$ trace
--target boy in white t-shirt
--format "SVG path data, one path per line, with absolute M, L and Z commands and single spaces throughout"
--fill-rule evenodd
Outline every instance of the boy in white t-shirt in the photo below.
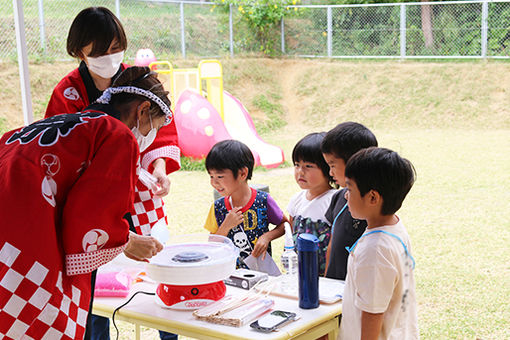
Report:
M 387 149 L 373 147 L 357 152 L 348 162 L 345 172 L 347 191 L 345 195 L 351 213 L 354 218 L 367 220 L 367 228 L 365 232 L 352 247 L 347 249 L 350 253 L 348 260 L 347 275 L 343 301 L 343 308 L 339 339 L 419 339 L 413 270 L 414 266 L 409 237 L 403 224 L 395 213 L 401 206 L 415 179 L 415 169 L 409 161 L 400 157 L 397 153 Z

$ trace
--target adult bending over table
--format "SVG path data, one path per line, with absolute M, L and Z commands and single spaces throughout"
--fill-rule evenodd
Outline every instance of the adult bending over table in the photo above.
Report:
M 93 106 L 79 113 L 54 116 L 6 133 L 0 140 L 0 193 L 2 229 L 0 239 L 0 334 L 16 340 L 25 335 L 33 339 L 48 338 L 82 339 L 84 335 L 91 296 L 91 272 L 112 259 L 122 251 L 130 252 L 128 223 L 123 217 L 132 207 L 137 173 L 139 154 L 137 139 L 131 130 L 137 129 L 145 137 L 154 129 L 159 129 L 171 121 L 170 102 L 161 84 L 148 68 L 134 67 L 124 71 L 115 82 Z M 143 247 L 137 246 L 137 258 L 149 258 L 162 249 L 162 244 L 147 236 Z
M 57 114 L 81 111 L 100 97 L 103 91 L 111 85 L 121 71 L 130 66 L 122 62 L 127 45 L 127 40 L 124 29 L 120 21 L 109 9 L 102 7 L 89 7 L 81 11 L 73 21 L 69 30 L 67 40 L 67 51 L 69 55 L 80 60 L 80 65 L 63 78 L 54 89 L 46 110 L 46 118 Z M 162 128 L 158 133 L 155 140 L 149 145 L 145 142 L 140 145 L 140 158 L 142 167 L 157 178 L 158 189 L 149 188 L 139 180 L 136 182 L 134 204 L 126 217 L 130 223 L 132 231 L 145 236 L 151 235 L 151 229 L 158 221 L 167 225 L 167 217 L 162 198 L 169 193 L 170 181 L 166 176 L 180 168 L 180 151 L 175 123 L 173 120 L 169 125 Z M 87 339 L 98 340 L 109 340 L 109 319 L 93 315 L 87 331 Z M 141 243 L 142 248 L 144 240 L 133 234 L 130 240 L 134 245 Z M 130 258 L 137 259 L 135 253 L 125 253 Z M 163 339 L 176 339 L 161 333 Z M 91 281 L 95 282 L 94 274 Z
M 67 39 L 67 51 L 69 55 L 81 60 L 79 67 L 73 70 L 60 81 L 55 88 L 49 101 L 45 117 L 50 117 L 58 114 L 77 112 L 82 110 L 99 98 L 104 90 L 108 88 L 122 70 L 130 66 L 121 62 L 127 47 L 127 39 L 121 22 L 111 11 L 103 7 L 90 7 L 81 11 L 76 17 L 70 27 Z M 180 151 L 175 123 L 172 119 L 172 122 L 160 130 L 151 145 L 140 145 L 140 153 L 141 166 L 157 178 L 159 189 L 153 191 L 140 181 L 136 182 L 134 206 L 131 210 L 133 226 L 137 233 L 143 235 L 151 235 L 151 228 L 161 219 L 166 225 L 167 219 L 162 197 L 169 193 L 170 181 L 166 175 L 180 169 Z

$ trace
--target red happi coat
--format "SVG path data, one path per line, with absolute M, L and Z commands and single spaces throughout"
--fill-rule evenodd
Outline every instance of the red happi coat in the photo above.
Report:
M 61 115 L 38 121 L 26 127 L 6 133 L 0 140 L 0 316 L 0 339 L 81 339 L 84 335 L 90 302 L 91 282 L 90 272 L 109 261 L 123 250 L 128 240 L 129 225 L 122 217 L 132 207 L 134 187 L 137 177 L 138 145 L 131 131 L 119 120 L 98 111 L 90 111 L 82 113 Z
M 94 102 L 102 94 L 95 86 L 85 63 L 83 61 L 79 67 L 63 78 L 55 88 L 50 99 L 46 112 L 47 117 L 62 113 L 78 112 Z M 166 160 L 166 172 L 169 174 L 180 169 L 180 149 L 178 145 L 178 137 L 174 119 L 170 124 L 160 129 L 154 142 L 140 155 L 142 167 L 152 173 L 153 171 L 152 162 L 160 157 Z M 152 227 L 161 219 L 167 220 L 163 199 L 154 196 L 153 192 L 140 181 L 137 181 L 134 203 L 131 213 L 133 222 L 138 234 L 149 235 Z M 122 63 L 119 72 L 113 77 L 116 78 L 120 72 L 130 66 Z

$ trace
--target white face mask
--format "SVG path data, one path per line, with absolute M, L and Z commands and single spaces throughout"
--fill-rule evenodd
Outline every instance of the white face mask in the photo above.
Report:
M 124 56 L 124 50 L 118 53 L 106 55 L 94 58 L 92 57 L 87 57 L 87 65 L 89 70 L 101 77 L 106 79 L 110 79 L 115 75 L 119 68 Z
M 139 130 L 139 121 L 137 121 L 137 126 L 132 128 L 132 132 L 134 135 L 138 143 L 139 147 L 139 151 L 142 152 L 148 147 L 152 144 L 156 137 L 157 133 L 157 129 L 152 125 L 152 120 L 150 115 L 149 117 L 150 119 L 151 129 L 147 135 L 145 137 Z

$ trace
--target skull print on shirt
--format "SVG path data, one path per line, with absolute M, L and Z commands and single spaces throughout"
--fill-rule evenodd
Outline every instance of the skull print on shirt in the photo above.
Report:
M 240 260 L 244 259 L 250 255 L 259 237 L 269 231 L 268 205 L 267 200 L 267 193 L 262 191 L 257 191 L 255 198 L 251 206 L 243 208 L 243 222 L 229 231 L 228 236 L 240 251 Z M 229 211 L 228 210 L 225 204 L 225 198 L 221 198 L 215 201 L 214 205 L 216 221 L 218 225 L 221 225 Z M 240 261 L 238 261 L 237 268 L 248 268 Z M 268 252 L 271 256 L 271 245 L 268 245 Z

